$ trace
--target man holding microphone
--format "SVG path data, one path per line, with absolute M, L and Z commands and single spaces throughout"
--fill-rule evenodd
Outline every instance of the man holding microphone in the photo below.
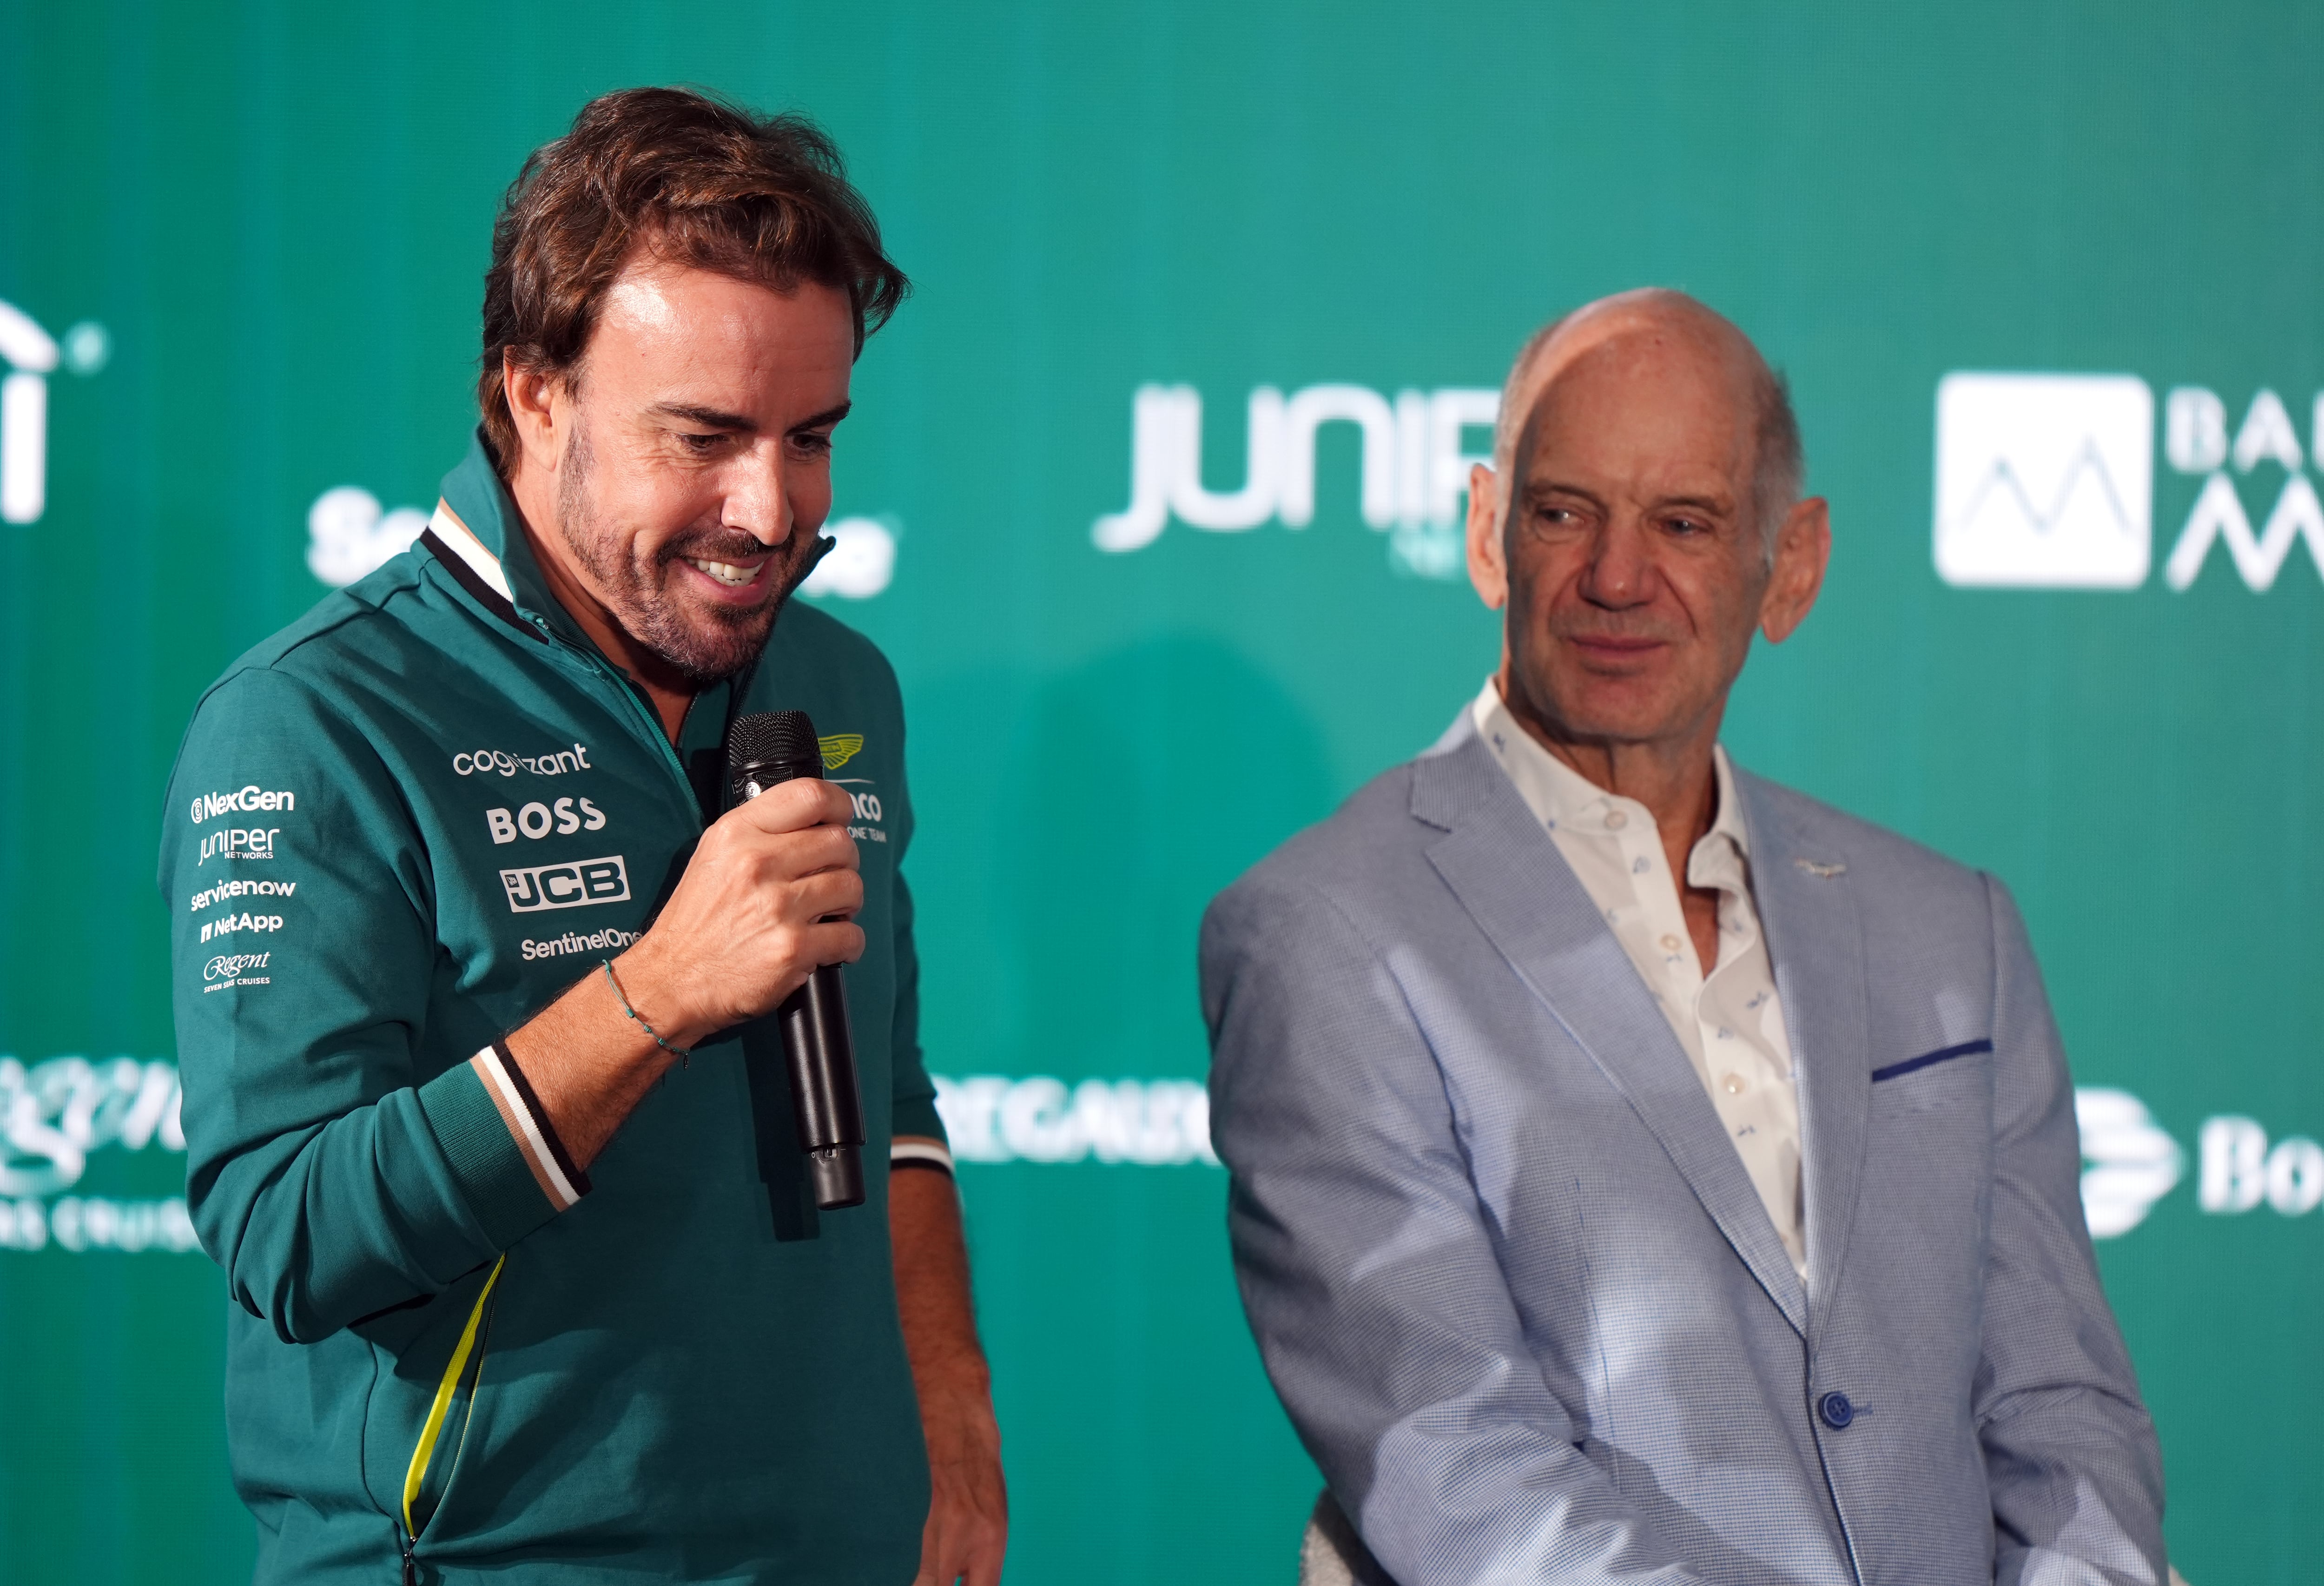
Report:
M 530 161 L 503 205 L 486 282 L 481 431 L 417 546 L 239 659 L 202 700 L 179 758 L 163 837 L 193 1218 L 231 1287 L 227 1417 L 235 1482 L 259 1523 L 259 1581 L 779 1581 L 990 1585 L 999 1579 L 1006 1504 L 949 1160 L 919 1052 L 900 705 L 890 669 L 867 640 L 788 596 L 815 563 L 853 358 L 907 290 L 829 143 L 804 122 L 758 119 L 689 93 L 647 88 L 605 96 Z M 842 963 L 861 1090 L 868 1191 L 863 1206 L 819 1212 L 802 1166 L 770 1014 L 821 965 Z M 824 769 L 722 814 L 725 734 L 735 718 L 788 708 L 813 717 Z

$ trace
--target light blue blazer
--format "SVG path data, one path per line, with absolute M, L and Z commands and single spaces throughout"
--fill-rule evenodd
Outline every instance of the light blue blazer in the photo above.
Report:
M 1998 881 L 1777 786 L 1738 773 L 1756 894 L 1794 1054 L 1802 1121 L 1808 1283 L 1796 1275 L 1694 1069 L 1588 895 L 1462 715 L 1436 750 L 1379 778 L 1244 876 L 1210 907 L 1200 940 L 1215 1143 L 1232 1176 L 1229 1221 L 1241 1296 L 1272 1381 L 1341 1506 L 1401 1586 L 1482 1582 L 2158 1582 L 2164 1575 L 2160 1453 L 2080 1217 L 2071 1084 L 2024 926 Z

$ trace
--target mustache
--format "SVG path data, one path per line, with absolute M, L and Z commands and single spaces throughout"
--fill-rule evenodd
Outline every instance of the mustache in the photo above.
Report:
M 1586 641 L 1598 641 L 1666 642 L 1676 642 L 1681 636 L 1659 622 L 1622 622 L 1562 621 L 1553 620 L 1549 625 L 1552 635 L 1559 640 Z
M 662 566 L 681 558 L 693 558 L 734 565 L 772 557 L 778 561 L 801 554 L 802 542 L 810 549 L 817 537 L 813 534 L 803 536 L 796 528 L 788 538 L 771 546 L 741 531 L 707 531 L 667 543 L 657 550 L 654 560 Z

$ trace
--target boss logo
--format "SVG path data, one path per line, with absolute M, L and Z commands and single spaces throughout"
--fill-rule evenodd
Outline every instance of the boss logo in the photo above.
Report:
M 528 803 L 513 813 L 503 807 L 484 811 L 490 834 L 496 845 L 514 843 L 520 834 L 537 841 L 555 832 L 563 834 L 603 829 L 608 823 L 605 815 L 588 798 L 559 798 L 552 806 L 539 802 Z
M 629 899 L 631 895 L 623 856 L 616 855 L 558 864 L 499 871 L 512 911 L 520 913 L 586 906 Z

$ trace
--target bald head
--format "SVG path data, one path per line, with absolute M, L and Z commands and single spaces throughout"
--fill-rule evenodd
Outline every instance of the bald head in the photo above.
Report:
M 1685 293 L 1666 288 L 1644 288 L 1606 297 L 1573 310 L 1533 334 L 1515 359 L 1503 391 L 1494 438 L 1493 463 L 1503 490 L 1508 489 L 1520 441 L 1538 418 L 1544 394 L 1561 375 L 1585 363 L 1634 355 L 1647 349 L 1697 364 L 1703 378 L 1720 386 L 1750 420 L 1753 516 L 1769 548 L 1787 512 L 1802 497 L 1805 475 L 1802 443 L 1786 384 L 1734 323 Z

